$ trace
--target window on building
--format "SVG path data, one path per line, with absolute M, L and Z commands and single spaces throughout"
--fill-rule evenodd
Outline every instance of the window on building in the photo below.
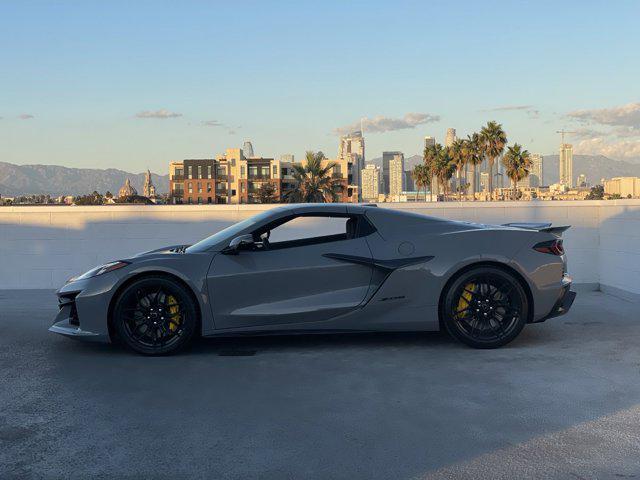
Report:
M 188 166 L 187 169 L 188 175 L 188 179 L 192 179 L 193 178 L 192 175 L 192 166 Z
M 288 168 L 283 167 L 281 170 L 281 172 L 283 176 L 287 176 L 289 174 L 288 172 Z
M 277 165 L 274 165 L 273 168 L 273 177 L 276 178 L 277 178 L 278 173 L 278 169 Z
M 200 204 L 202 204 L 202 197 L 199 196 L 197 199 L 197 203 Z
M 191 194 L 193 193 L 193 190 L 192 183 L 188 183 L 188 193 Z
M 199 165 L 197 168 L 198 168 L 198 179 L 201 179 L 202 177 L 202 166 Z
M 241 166 L 240 171 L 240 177 L 243 178 L 245 177 L 245 166 Z
M 212 187 L 211 183 L 207 183 L 207 191 L 208 193 L 212 191 Z
M 197 186 L 198 189 L 198 193 L 202 193 L 203 190 L 201 182 L 200 184 L 199 182 Z
M 258 167 L 254 165 L 255 166 L 249 166 L 249 176 L 254 176 L 254 177 L 258 175 Z
M 259 175 L 262 177 L 264 177 L 268 178 L 269 176 L 269 166 L 261 166 L 259 171 Z
M 212 167 L 210 164 L 207 168 L 207 178 L 212 178 Z

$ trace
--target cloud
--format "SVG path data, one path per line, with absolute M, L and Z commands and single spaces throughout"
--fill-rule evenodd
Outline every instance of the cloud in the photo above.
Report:
M 493 112 L 516 111 L 523 111 L 531 118 L 538 118 L 540 113 L 541 112 L 532 105 L 506 105 L 483 110 L 480 112 Z
M 602 155 L 613 158 L 623 159 L 640 157 L 640 141 L 630 141 L 628 140 L 613 142 L 600 137 L 580 141 L 574 148 L 575 154 Z
M 600 130 L 596 130 L 591 128 L 579 128 L 572 133 L 567 135 L 573 138 L 580 139 L 587 139 L 600 138 L 608 135 L 608 133 Z
M 28 114 L 22 114 L 17 117 L 22 120 L 26 120 L 35 118 L 34 115 Z
M 612 133 L 618 137 L 621 138 L 640 137 L 640 127 L 628 126 L 620 126 L 612 130 Z
M 235 135 L 236 133 L 236 131 L 232 130 L 228 130 L 228 134 L 231 135 Z
M 362 122 L 358 121 L 351 124 L 334 129 L 334 133 L 341 135 L 348 134 L 356 131 L 360 131 L 361 123 L 366 133 L 381 133 L 391 131 L 406 129 L 412 129 L 419 125 L 429 123 L 440 121 L 440 116 L 423 113 L 406 113 L 403 118 L 391 118 L 382 116 L 378 116 L 371 118 L 363 118 Z
M 226 126 L 222 123 L 216 120 L 207 120 L 209 121 L 204 121 L 203 120 L 202 125 L 206 126 L 217 127 L 222 127 Z
M 621 106 L 609 108 L 580 110 L 570 112 L 565 116 L 584 123 L 591 123 L 614 126 L 625 126 L 629 127 L 640 128 L 640 103 L 631 103 Z
M 171 112 L 165 109 L 161 109 L 154 111 L 144 111 L 138 112 L 135 116 L 142 119 L 150 118 L 159 119 L 165 119 L 181 117 L 182 115 L 181 113 Z
M 493 108 L 482 110 L 484 112 L 500 111 L 529 110 L 533 109 L 533 105 L 507 105 L 505 106 L 501 106 Z

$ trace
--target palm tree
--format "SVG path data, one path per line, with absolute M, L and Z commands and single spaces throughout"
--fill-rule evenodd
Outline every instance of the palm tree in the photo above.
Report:
M 456 139 L 453 143 L 449 148 L 449 153 L 451 161 L 455 168 L 456 175 L 456 179 L 458 194 L 458 200 L 461 201 L 462 191 L 461 177 L 461 173 L 464 168 L 466 164 L 466 158 L 463 151 L 464 143 L 463 139 Z
M 446 201 L 446 196 L 449 182 L 452 177 L 456 167 L 452 160 L 449 148 L 444 148 L 441 144 L 436 144 L 434 148 L 435 155 L 436 154 L 433 165 L 433 171 L 437 180 L 438 184 L 443 186 L 444 192 L 444 198 Z
M 305 165 L 294 164 L 292 168 L 292 175 L 295 181 L 295 187 L 291 189 L 284 194 L 285 201 L 292 203 L 317 203 L 334 202 L 338 201 L 338 196 L 337 192 L 341 190 L 342 186 L 339 179 L 332 179 L 331 172 L 336 165 L 336 162 L 329 162 L 323 168 L 322 161 L 326 159 L 322 152 L 307 151 Z
M 415 183 L 418 188 L 418 194 L 422 186 L 425 190 L 425 202 L 426 200 L 426 187 L 431 185 L 432 176 L 429 168 L 424 164 L 416 164 L 412 172 L 412 176 Z
M 483 154 L 488 158 L 489 168 L 488 188 L 490 193 L 490 198 L 493 199 L 493 166 L 496 159 L 503 153 L 507 140 L 506 134 L 501 125 L 494 121 L 489 121 L 481 130 L 480 134 Z
M 430 201 L 433 201 L 433 189 L 434 183 L 436 186 L 436 194 L 438 189 L 437 180 L 435 176 L 435 172 L 434 167 L 435 162 L 438 152 L 435 144 L 425 147 L 423 155 L 423 161 L 426 169 L 429 173 L 430 177 L 429 183 L 430 191 Z
M 467 140 L 464 140 L 462 151 L 466 164 L 471 166 L 471 188 L 472 200 L 475 201 L 476 187 L 476 166 L 482 162 L 481 142 L 481 138 L 479 134 L 474 132 L 472 135 L 467 136 Z
M 513 146 L 508 147 L 506 152 L 502 160 L 507 176 L 511 179 L 513 191 L 512 198 L 515 201 L 517 189 L 517 182 L 529 175 L 532 164 L 529 152 L 527 150 L 523 150 L 520 144 L 515 143 Z

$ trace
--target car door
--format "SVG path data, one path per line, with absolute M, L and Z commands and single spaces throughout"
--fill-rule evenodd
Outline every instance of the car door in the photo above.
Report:
M 216 329 L 228 329 L 269 325 L 301 324 L 326 320 L 358 308 L 365 299 L 371 282 L 372 266 L 367 263 L 373 257 L 366 241 L 360 233 L 365 231 L 359 226 L 367 220 L 357 214 L 349 216 L 344 209 L 328 214 L 294 214 L 279 220 L 276 226 L 263 226 L 253 232 L 254 240 L 269 235 L 269 240 L 250 249 L 240 251 L 236 254 L 218 254 L 213 258 L 208 277 L 208 286 Z M 337 260 L 326 255 L 345 256 L 364 259 L 363 263 L 353 263 Z

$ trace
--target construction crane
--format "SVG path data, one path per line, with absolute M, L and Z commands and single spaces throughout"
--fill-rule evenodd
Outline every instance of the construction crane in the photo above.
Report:
M 560 133 L 561 135 L 561 143 L 564 144 L 565 142 L 565 134 L 569 134 L 578 133 L 574 131 L 567 131 L 563 129 L 561 130 L 556 131 L 556 133 Z

